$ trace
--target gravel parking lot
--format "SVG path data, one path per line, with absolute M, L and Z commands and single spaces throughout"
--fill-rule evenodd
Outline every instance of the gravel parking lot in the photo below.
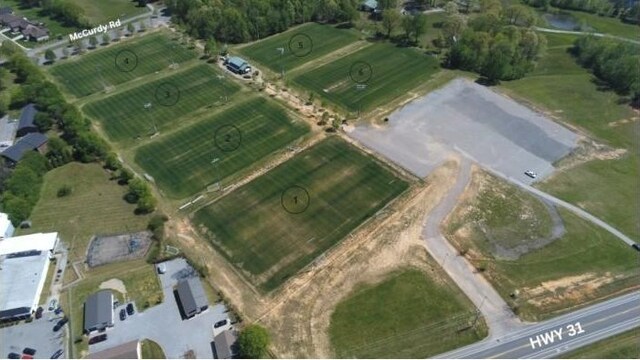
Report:
M 524 175 L 525 170 L 532 170 L 538 175 L 535 181 L 542 179 L 554 171 L 553 163 L 566 155 L 575 147 L 578 136 L 569 130 L 522 105 L 485 87 L 464 79 L 455 79 L 445 86 L 405 106 L 389 116 L 389 122 L 382 126 L 363 125 L 355 127 L 348 135 L 420 177 L 426 176 L 453 152 L 464 155 L 482 166 L 530 184 L 535 180 Z
M 217 329 L 213 329 L 213 324 L 221 320 L 228 319 L 227 308 L 222 304 L 210 305 L 206 311 L 188 320 L 182 320 L 173 291 L 174 287 L 180 279 L 197 276 L 196 272 L 188 265 L 184 259 L 175 259 L 164 263 L 166 267 L 165 274 L 159 274 L 164 296 L 163 302 L 141 313 L 137 312 L 121 321 L 118 315 L 120 310 L 127 305 L 123 304 L 115 310 L 115 324 L 113 328 L 107 330 L 108 337 L 106 341 L 89 346 L 90 353 L 113 347 L 132 340 L 150 339 L 158 343 L 163 349 L 167 358 L 183 358 L 186 351 L 193 350 L 197 358 L 213 358 L 212 344 L 215 335 L 231 326 L 230 324 Z

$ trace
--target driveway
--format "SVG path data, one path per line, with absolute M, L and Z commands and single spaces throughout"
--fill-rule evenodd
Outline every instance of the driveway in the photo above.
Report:
M 89 349 L 91 353 L 103 350 L 133 340 L 151 339 L 162 347 L 167 358 L 183 358 L 186 351 L 193 350 L 197 358 L 213 358 L 212 346 L 214 335 L 228 328 L 233 325 L 227 325 L 214 331 L 213 324 L 221 320 L 228 319 L 227 308 L 222 304 L 215 304 L 204 312 L 188 320 L 182 320 L 173 290 L 178 280 L 191 277 L 196 277 L 197 273 L 190 267 L 184 259 L 176 259 L 164 263 L 166 267 L 165 273 L 158 275 L 162 286 L 164 298 L 162 303 L 142 312 L 138 312 L 121 322 L 119 318 L 119 312 L 126 304 L 119 307 L 115 310 L 115 324 L 113 328 L 107 330 L 108 337 L 106 341 L 97 344 L 91 345 Z

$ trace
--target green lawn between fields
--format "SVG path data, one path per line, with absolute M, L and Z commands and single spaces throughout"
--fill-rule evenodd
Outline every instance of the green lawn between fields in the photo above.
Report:
M 532 218 L 547 218 L 549 213 L 540 213 L 545 208 L 541 207 L 527 213 L 527 219 L 521 220 L 510 218 L 510 223 L 503 221 L 502 216 L 511 209 L 536 208 L 526 204 L 540 201 L 527 194 L 522 193 L 518 196 L 506 196 L 500 189 L 504 187 L 513 187 L 491 176 L 491 182 L 500 182 L 502 186 L 487 188 L 475 197 L 457 205 L 451 218 L 456 220 L 446 224 L 446 232 L 458 249 L 467 251 L 468 256 L 476 268 L 484 270 L 484 274 L 505 300 L 513 306 L 518 308 L 519 315 L 526 320 L 538 320 L 554 315 L 554 313 L 637 284 L 637 253 L 615 236 L 563 209 L 558 209 L 567 231 L 562 237 L 539 249 L 530 252 L 515 260 L 508 260 L 495 257 L 486 243 L 488 234 L 500 233 L 501 229 L 521 229 L 521 234 L 512 234 L 512 237 L 523 237 L 530 228 L 520 226 L 532 224 Z M 585 293 L 581 296 L 562 296 L 567 288 L 531 294 L 527 291 L 540 286 L 542 283 L 580 275 L 606 276 L 610 281 L 612 276 L 622 276 L 590 293 Z M 454 235 L 462 225 L 474 224 L 484 224 L 485 233 L 478 231 L 478 227 L 473 227 L 470 234 L 463 237 Z M 509 296 L 517 289 L 521 294 L 515 299 Z M 539 222 L 535 227 L 541 227 L 544 222 Z
M 202 190 L 208 185 L 216 181 L 221 181 L 242 170 L 273 152 L 285 146 L 309 131 L 309 126 L 300 122 L 294 123 L 283 108 L 265 98 L 259 97 L 234 106 L 171 134 L 157 139 L 151 143 L 136 150 L 135 161 L 145 169 L 155 180 L 164 193 L 173 198 L 183 198 Z M 231 132 L 233 146 L 227 147 L 224 143 L 223 134 L 228 128 Z M 214 164 L 210 163 L 216 158 L 220 159 Z
M 308 62 L 313 61 L 338 49 L 358 41 L 358 33 L 353 30 L 338 29 L 334 26 L 309 23 L 286 32 L 278 34 L 239 49 L 239 53 L 278 73 L 283 70 L 287 72 Z M 303 48 L 298 48 L 301 40 Z
M 75 352 L 73 357 L 80 358 L 87 355 L 88 337 L 83 338 L 81 342 L 74 341 L 83 335 L 84 308 L 83 304 L 89 296 L 100 289 L 100 284 L 111 279 L 118 279 L 123 282 L 127 293 L 126 295 L 112 289 L 115 297 L 121 304 L 127 301 L 134 301 L 138 311 L 142 311 L 163 301 L 163 296 L 159 280 L 156 275 L 155 266 L 146 264 L 143 259 L 100 266 L 85 272 L 85 279 L 67 290 L 67 296 L 61 296 L 62 307 L 70 316 L 71 334 Z
M 83 97 L 100 91 L 104 91 L 106 87 L 115 86 L 152 73 L 169 68 L 172 63 L 180 64 L 196 58 L 197 54 L 193 51 L 188 50 L 164 33 L 153 33 L 137 39 L 128 40 L 120 44 L 114 44 L 105 49 L 96 50 L 78 57 L 67 60 L 61 60 L 50 68 L 51 73 L 56 77 L 58 81 L 68 92 L 77 97 Z M 132 67 L 116 66 L 116 57 L 120 61 L 128 56 L 131 62 L 136 62 L 138 66 Z
M 230 97 L 241 89 L 238 85 L 230 81 L 218 78 L 219 72 L 209 65 L 205 64 L 199 64 L 169 76 L 161 78 L 87 104 L 83 109 L 88 115 L 100 121 L 105 131 L 112 140 L 117 142 L 144 136 L 153 135 L 155 126 L 161 132 L 179 125 L 181 119 L 191 112 L 207 105 L 211 107 L 220 106 L 225 103 L 224 96 Z
M 62 240 L 70 247 L 69 261 L 84 260 L 88 244 L 92 235 L 140 231 L 145 229 L 150 216 L 134 215 L 135 205 L 128 203 L 122 198 L 127 191 L 126 187 L 120 186 L 113 180 L 109 180 L 110 175 L 97 164 L 83 164 L 74 162 L 49 171 L 45 176 L 40 198 L 30 218 L 33 224 L 32 229 L 18 230 L 19 234 L 58 231 Z M 56 195 L 58 191 L 64 184 L 69 186 L 73 189 L 70 195 L 60 198 Z
M 487 334 L 481 320 L 477 320 L 475 327 L 468 328 L 476 319 L 472 306 L 459 290 L 434 281 L 425 273 L 416 269 L 406 269 L 392 274 L 379 284 L 362 286 L 347 298 L 339 303 L 331 317 L 329 333 L 336 357 L 343 358 L 423 358 L 433 356 L 479 340 Z
M 150 11 L 144 6 L 137 6 L 138 2 L 131 0 L 103 0 L 97 1 L 75 0 L 67 0 L 81 7 L 84 11 L 85 17 L 93 24 L 104 24 L 119 19 L 122 21 L 126 19 Z
M 637 185 L 637 180 L 640 176 L 640 157 L 638 153 L 638 137 L 640 133 L 640 122 L 634 121 L 612 126 L 611 123 L 637 116 L 626 102 L 620 102 L 620 97 L 611 91 L 599 90 L 594 81 L 594 76 L 578 65 L 567 51 L 568 36 L 546 34 L 550 44 L 555 44 L 541 60 L 536 70 L 525 78 L 509 82 L 504 82 L 500 87 L 523 102 L 531 102 L 534 106 L 543 108 L 562 120 L 591 134 L 596 140 L 617 148 L 623 148 L 629 151 L 618 160 L 595 160 L 556 174 L 538 185 L 541 189 L 569 202 L 576 204 L 635 239 L 640 239 L 640 225 L 633 215 L 640 211 L 640 190 Z
M 562 358 L 589 359 L 640 359 L 640 329 L 637 328 L 632 330 L 607 339 L 602 340 L 587 346 L 571 352 L 562 356 Z
M 328 249 L 408 187 L 406 182 L 394 176 L 392 172 L 373 158 L 362 153 L 351 145 L 336 137 L 331 137 L 297 155 L 297 156 L 214 203 L 196 212 L 192 220 L 218 250 L 265 291 L 273 290 L 320 254 Z M 298 198 L 289 197 L 295 185 L 306 189 L 308 198 L 301 192 L 296 193 L 303 208 L 296 207 Z M 294 212 L 303 211 L 299 213 L 290 213 L 284 209 L 287 205 Z
M 293 79 L 294 83 L 314 93 L 321 98 L 352 112 L 370 110 L 380 105 L 384 105 L 401 96 L 406 96 L 407 92 L 429 79 L 433 74 L 440 70 L 440 66 L 435 58 L 422 54 L 419 50 L 410 48 L 402 48 L 386 43 L 376 43 L 321 67 L 296 75 Z M 364 75 L 358 73 L 364 62 L 365 70 Z M 356 81 L 364 83 L 365 88 L 358 88 Z M 371 71 L 371 77 L 366 76 L 369 72 L 368 67 Z

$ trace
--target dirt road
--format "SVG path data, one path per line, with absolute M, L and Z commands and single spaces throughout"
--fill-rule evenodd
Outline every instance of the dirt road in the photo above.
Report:
M 490 284 L 464 257 L 459 255 L 456 249 L 445 239 L 440 230 L 440 225 L 446 217 L 454 208 L 470 180 L 471 170 L 471 162 L 465 158 L 461 158 L 458 174 L 454 185 L 436 207 L 425 217 L 425 225 L 422 233 L 427 250 L 441 265 L 445 271 L 482 313 L 489 328 L 489 338 L 499 337 L 519 329 L 523 326 L 522 322 L 517 318 L 506 303 Z

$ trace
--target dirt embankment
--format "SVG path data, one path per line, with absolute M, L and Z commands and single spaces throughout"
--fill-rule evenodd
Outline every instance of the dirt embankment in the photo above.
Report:
M 423 182 L 417 183 L 379 215 L 357 230 L 273 293 L 265 295 L 258 291 L 202 239 L 196 234 L 186 220 L 170 224 L 170 230 L 185 253 L 196 261 L 206 263 L 210 274 L 208 279 L 242 314 L 247 321 L 256 321 L 268 328 L 273 339 L 273 349 L 278 357 L 333 357 L 328 332 L 331 315 L 335 306 L 359 284 L 377 282 L 387 274 L 402 267 L 411 266 L 422 268 L 431 273 L 436 280 L 443 276 L 435 262 L 427 255 L 421 236 L 425 216 L 446 192 L 456 172 L 456 163 L 451 161 L 439 168 Z

